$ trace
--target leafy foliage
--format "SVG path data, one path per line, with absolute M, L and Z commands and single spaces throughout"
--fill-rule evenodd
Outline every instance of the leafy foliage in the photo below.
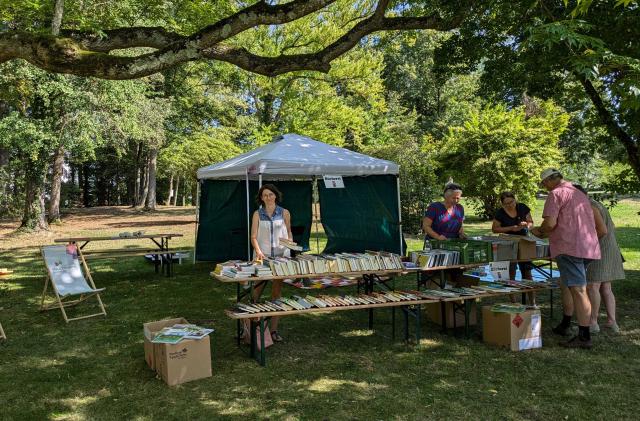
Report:
M 451 176 L 464 187 L 464 194 L 480 199 L 479 214 L 490 218 L 499 204 L 499 195 L 502 191 L 511 190 L 525 203 L 533 203 L 538 180 L 535 176 L 544 168 L 557 163 L 562 158 L 557 146 L 559 138 L 567 126 L 568 115 L 550 102 L 540 103 L 535 115 L 527 115 L 523 106 L 509 111 L 503 105 L 487 106 L 471 114 L 471 118 L 461 126 L 453 127 L 443 141 L 435 144 L 432 153 L 436 156 L 444 174 Z

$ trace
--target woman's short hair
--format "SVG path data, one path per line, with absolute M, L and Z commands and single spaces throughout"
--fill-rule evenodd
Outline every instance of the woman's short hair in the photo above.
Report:
M 445 187 L 443 193 L 444 196 L 448 195 L 447 194 L 447 192 L 452 191 L 452 192 L 459 191 L 462 193 L 462 188 L 459 184 L 453 183 L 448 183 Z
M 513 198 L 515 201 L 515 195 L 513 192 L 509 191 L 503 191 L 499 196 L 500 203 L 503 203 L 505 199 L 509 198 Z
M 275 194 L 276 198 L 276 204 L 280 203 L 282 199 L 282 194 L 275 185 L 271 184 L 263 184 L 258 191 L 257 195 L 255 199 L 257 205 L 260 206 L 264 206 L 264 203 L 262 199 L 262 194 L 265 190 L 269 190 Z

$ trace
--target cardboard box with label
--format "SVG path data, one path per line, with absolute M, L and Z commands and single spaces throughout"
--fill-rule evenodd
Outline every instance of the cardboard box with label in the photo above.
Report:
M 189 324 L 185 318 L 174 318 L 144 324 L 144 341 L 145 359 L 150 368 L 156 371 L 167 384 L 172 386 L 194 380 L 212 376 L 211 362 L 210 341 L 208 336 L 198 340 L 185 339 L 175 344 L 157 344 L 151 342 L 157 332 L 166 327 L 170 327 L 176 324 Z
M 517 252 L 518 260 L 529 260 L 537 258 L 536 239 L 524 236 L 505 234 L 501 234 L 498 236 L 507 239 L 518 242 L 518 248 Z
M 427 314 L 430 320 L 438 325 L 442 325 L 442 318 L 441 303 L 425 304 Z M 453 310 L 454 306 L 452 302 L 446 302 L 445 307 L 447 327 L 452 328 L 454 325 L 454 312 Z M 477 307 L 475 301 L 472 301 L 470 306 L 469 325 L 473 326 L 477 324 Z M 463 310 L 459 310 L 455 315 L 456 327 L 464 327 L 465 323 Z
M 513 351 L 520 351 L 528 349 L 542 348 L 541 327 L 541 314 L 539 309 L 528 309 L 521 313 L 492 312 L 491 306 L 484 306 L 482 310 L 483 326 L 483 340 L 485 343 L 509 348 Z

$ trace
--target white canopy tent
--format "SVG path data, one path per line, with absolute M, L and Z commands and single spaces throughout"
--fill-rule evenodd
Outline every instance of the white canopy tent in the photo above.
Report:
M 399 166 L 393 162 L 379 159 L 338 147 L 326 144 L 298 134 L 286 134 L 277 137 L 269 144 L 220 163 L 201 168 L 197 172 L 197 179 L 239 179 L 254 175 L 287 176 L 291 177 L 331 175 L 358 176 L 389 174 L 397 175 L 399 171 Z
M 230 180 L 246 180 L 246 193 L 247 209 L 249 209 L 249 180 L 257 180 L 260 187 L 263 180 L 310 179 L 327 175 L 352 176 L 385 175 L 398 175 L 399 167 L 396 163 L 361 154 L 347 149 L 326 144 L 298 134 L 285 134 L 277 137 L 268 144 L 220 163 L 200 168 L 197 172 L 197 177 L 199 181 L 211 179 Z M 199 224 L 199 209 L 200 183 L 198 183 L 197 224 Z M 399 182 L 397 182 L 398 215 L 400 215 L 400 205 Z M 402 226 L 400 222 L 400 249 L 402 252 Z M 250 216 L 247 212 L 247 226 Z M 198 229 L 196 225 L 196 238 Z

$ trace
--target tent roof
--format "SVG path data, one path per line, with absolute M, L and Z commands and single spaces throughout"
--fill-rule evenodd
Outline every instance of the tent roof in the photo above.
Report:
M 225 178 L 244 179 L 247 173 L 251 175 L 263 174 L 268 175 L 303 176 L 341 175 L 346 176 L 358 176 L 388 174 L 398 174 L 399 166 L 393 162 L 375 158 L 346 149 L 326 144 L 298 134 L 285 134 L 276 138 L 268 144 L 220 163 L 201 168 L 197 172 L 197 179 Z

